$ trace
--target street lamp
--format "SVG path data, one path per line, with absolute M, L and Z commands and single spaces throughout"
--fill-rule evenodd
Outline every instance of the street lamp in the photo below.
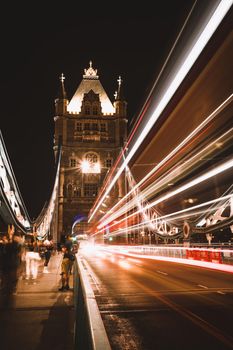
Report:
M 98 162 L 90 162 L 87 160 L 82 160 L 81 163 L 81 170 L 83 174 L 88 174 L 93 173 L 91 174 L 100 173 L 100 163 Z

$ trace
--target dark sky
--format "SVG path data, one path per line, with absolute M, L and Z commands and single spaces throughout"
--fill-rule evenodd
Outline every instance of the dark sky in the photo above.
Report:
M 9 5 L 4 9 L 0 26 L 1 52 L 1 62 L 2 68 L 0 81 L 1 111 L 1 130 L 20 191 L 30 217 L 35 219 L 50 196 L 55 168 L 53 150 L 54 118 L 54 102 L 59 88 L 59 76 L 63 72 L 66 78 L 65 83 L 68 99 L 71 99 L 82 79 L 84 68 L 88 68 L 90 59 L 93 63 L 93 68 L 97 69 L 101 83 L 112 102 L 118 76 L 122 77 L 125 96 L 128 103 L 128 116 L 130 121 L 136 117 L 151 88 L 184 21 L 195 0 L 179 0 L 161 1 L 157 0 L 151 8 L 142 9 L 143 4 L 139 1 L 141 8 L 126 9 L 117 2 L 112 2 L 112 8 L 107 12 L 100 8 L 93 8 L 89 2 L 81 7 L 74 6 L 75 2 L 55 3 L 51 9 L 31 1 L 31 8 L 21 3 Z

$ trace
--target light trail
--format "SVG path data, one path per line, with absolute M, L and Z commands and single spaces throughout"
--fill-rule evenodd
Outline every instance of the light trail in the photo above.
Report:
M 199 248 L 177 247 L 162 247 L 154 246 L 156 247 L 137 246 L 136 249 L 143 248 L 144 252 L 148 250 L 154 249 L 154 251 L 157 251 L 156 255 L 141 254 L 129 252 L 135 250 L 135 247 L 117 246 L 112 247 L 108 246 L 109 247 L 100 247 L 99 249 L 104 251 L 108 251 L 112 252 L 116 254 L 123 254 L 130 257 L 142 259 L 146 259 L 164 261 L 172 262 L 176 263 L 185 264 L 217 270 L 226 272 L 233 273 L 233 266 L 231 265 L 220 263 L 211 262 L 191 259 L 188 259 L 184 257 L 176 258 L 178 257 L 173 257 L 163 256 L 163 250 L 168 251 L 168 250 L 173 251 L 181 252 L 192 251 L 206 251 L 216 253 L 216 252 L 221 253 L 232 253 L 232 250 L 228 249 L 223 249 L 225 250 L 213 248 Z
M 114 177 L 111 182 L 111 183 L 90 216 L 87 222 L 90 222 L 95 214 L 99 207 L 102 203 L 129 162 L 151 129 L 170 100 L 193 65 L 206 45 L 221 22 L 232 5 L 233 1 L 231 0 L 222 0 L 218 5 L 205 27 L 195 42 L 187 55 L 183 60 L 183 62 L 169 86 L 152 114 L 146 124 L 143 130 L 133 145 L 131 149 Z
M 196 0 L 193 5 L 181 29 L 169 53 L 159 73 L 158 77 L 157 77 L 148 97 L 147 98 L 141 111 L 139 114 L 139 117 L 135 124 L 132 131 L 131 131 L 126 144 L 123 149 L 109 174 L 109 178 L 111 177 L 118 164 L 124 155 L 125 151 L 126 151 L 128 146 L 133 138 L 146 112 L 149 107 L 151 102 L 151 98 L 153 91 L 155 88 L 169 60 L 183 31 L 186 26 L 189 19 L 196 5 L 197 1 L 198 0 Z M 107 182 L 103 187 L 98 197 L 96 202 L 98 203 L 98 201 L 107 186 Z
M 147 179 L 148 179 L 167 162 L 173 158 L 175 154 L 177 154 L 184 146 L 188 144 L 189 141 L 193 139 L 195 135 L 199 132 L 211 121 L 225 108 L 226 108 L 229 103 L 233 101 L 233 94 L 231 94 L 228 98 L 219 105 L 201 124 L 186 137 L 177 147 L 158 164 L 143 178 L 117 203 L 111 208 L 111 212 L 115 210 L 118 206 L 122 206 L 122 202 L 126 201 L 126 200 L 129 196 L 131 194 L 140 186 L 145 183 Z M 109 216 L 109 212 L 102 217 L 102 220 L 107 220 L 105 219 Z M 224 135 L 218 139 L 211 143 L 214 144 L 214 142 L 219 142 Z M 129 206 L 130 205 L 128 201 L 127 206 Z M 172 178 L 174 177 L 174 173 L 171 177 Z M 228 131 L 229 133 L 232 129 Z
M 204 211 L 191 213 L 190 215 L 190 212 L 210 205 L 219 202 L 227 201 L 233 197 L 232 193 L 228 195 L 224 196 L 213 200 L 202 203 L 198 205 L 175 212 L 168 214 L 162 216 L 158 218 L 143 222 L 133 226 L 127 226 L 127 230 L 134 230 L 147 225 L 147 224 L 156 222 L 157 221 L 168 219 L 176 220 L 181 219 L 200 214 L 207 213 L 211 211 L 215 210 L 222 206 L 222 202 L 221 205 L 214 208 L 209 208 Z M 106 237 L 112 236 L 113 233 L 114 235 L 116 231 L 114 232 L 105 234 Z M 110 227 L 108 228 L 115 226 L 115 224 L 107 226 Z M 103 230 L 100 230 L 100 231 L 95 234 L 97 234 L 103 232 Z M 121 232 L 122 234 L 122 229 Z
M 233 158 L 228 161 L 220 165 L 214 169 L 207 172 L 202 175 L 201 175 L 189 182 L 179 187 L 175 190 L 171 191 L 152 202 L 145 207 L 146 210 L 178 194 L 207 180 L 214 176 L 219 174 L 233 167 Z M 142 212 L 140 209 L 132 214 L 128 215 L 128 216 L 123 218 L 120 220 L 118 220 L 118 223 L 122 222 Z M 106 220 L 103 224 L 99 225 L 98 229 L 99 228 L 103 228 L 102 227 L 107 225 L 108 223 Z
M 149 196 L 153 194 L 160 188 L 170 181 L 170 180 L 174 181 L 175 178 L 181 173 L 188 170 L 189 166 L 194 166 L 200 159 L 204 155 L 211 151 L 211 148 L 215 146 L 217 142 L 222 142 L 223 139 L 231 136 L 233 128 L 230 128 L 226 133 L 222 135 L 218 138 L 214 140 L 208 145 L 198 153 L 191 157 L 185 162 L 176 168 L 167 175 L 150 186 L 140 193 L 139 197 L 135 199 L 134 198 L 130 201 L 129 201 L 123 206 L 119 209 L 111 214 L 106 215 L 102 218 L 102 222 L 98 226 L 99 229 L 115 219 L 131 209 L 136 206 L 137 201 L 141 200 L 142 201 Z M 110 209 L 113 211 L 113 208 Z
M 223 202 L 228 200 L 232 198 L 233 194 L 230 194 L 219 198 L 196 205 L 189 208 L 183 209 L 179 211 L 168 214 L 162 216 L 157 219 L 153 219 L 147 222 L 140 223 L 136 225 L 131 226 L 127 226 L 127 230 L 134 230 L 139 228 L 145 226 L 151 222 L 153 223 L 157 220 L 171 219 L 174 220 L 188 217 L 191 215 L 196 215 L 200 213 L 196 212 L 192 214 L 188 213 L 194 210 L 196 210 L 205 207 L 218 202 Z M 123 231 L 123 228 L 117 230 L 110 233 L 105 234 L 106 237 L 112 236 L 121 233 L 122 235 Z M 93 237 L 104 232 L 106 228 L 102 228 L 102 229 L 94 233 L 92 236 Z M 205 212 L 206 213 L 215 210 L 219 208 L 219 206 L 218 206 L 214 208 L 208 208 Z M 120 223 L 122 221 L 118 221 L 110 225 L 108 225 L 108 228 L 114 227 L 115 225 Z M 201 211 L 202 214 L 203 212 L 204 211 Z

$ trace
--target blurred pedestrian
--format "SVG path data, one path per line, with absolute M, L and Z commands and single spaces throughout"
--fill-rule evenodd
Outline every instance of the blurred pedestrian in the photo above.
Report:
M 38 275 L 38 271 L 39 263 L 41 260 L 41 258 L 38 251 L 38 246 L 36 242 L 30 242 L 28 245 L 28 249 L 26 253 L 25 259 L 26 267 L 26 279 L 30 279 L 31 277 L 34 281 L 36 279 Z
M 53 243 L 51 241 L 47 240 L 45 240 L 44 243 L 45 250 L 44 251 L 44 268 L 43 272 L 45 273 L 49 273 L 48 269 L 48 265 L 52 254 L 53 247 Z

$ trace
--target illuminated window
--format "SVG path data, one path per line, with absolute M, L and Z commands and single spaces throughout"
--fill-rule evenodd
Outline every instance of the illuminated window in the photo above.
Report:
M 76 125 L 76 130 L 78 131 L 82 131 L 82 123 L 79 123 L 79 121 Z
M 76 159 L 75 158 L 71 158 L 70 161 L 70 167 L 76 167 Z
M 94 174 L 100 173 L 100 166 L 99 157 L 96 153 L 90 152 L 86 154 L 84 158 L 81 162 L 81 167 L 82 173 L 86 174 L 90 173 Z
M 112 167 L 112 160 L 113 159 L 109 158 L 105 160 L 105 167 L 110 168 Z
M 96 163 L 98 162 L 98 158 L 97 154 L 93 153 L 87 153 L 85 157 L 86 160 L 91 163 Z
M 96 197 L 98 193 L 98 188 L 97 184 L 84 184 L 84 197 Z

